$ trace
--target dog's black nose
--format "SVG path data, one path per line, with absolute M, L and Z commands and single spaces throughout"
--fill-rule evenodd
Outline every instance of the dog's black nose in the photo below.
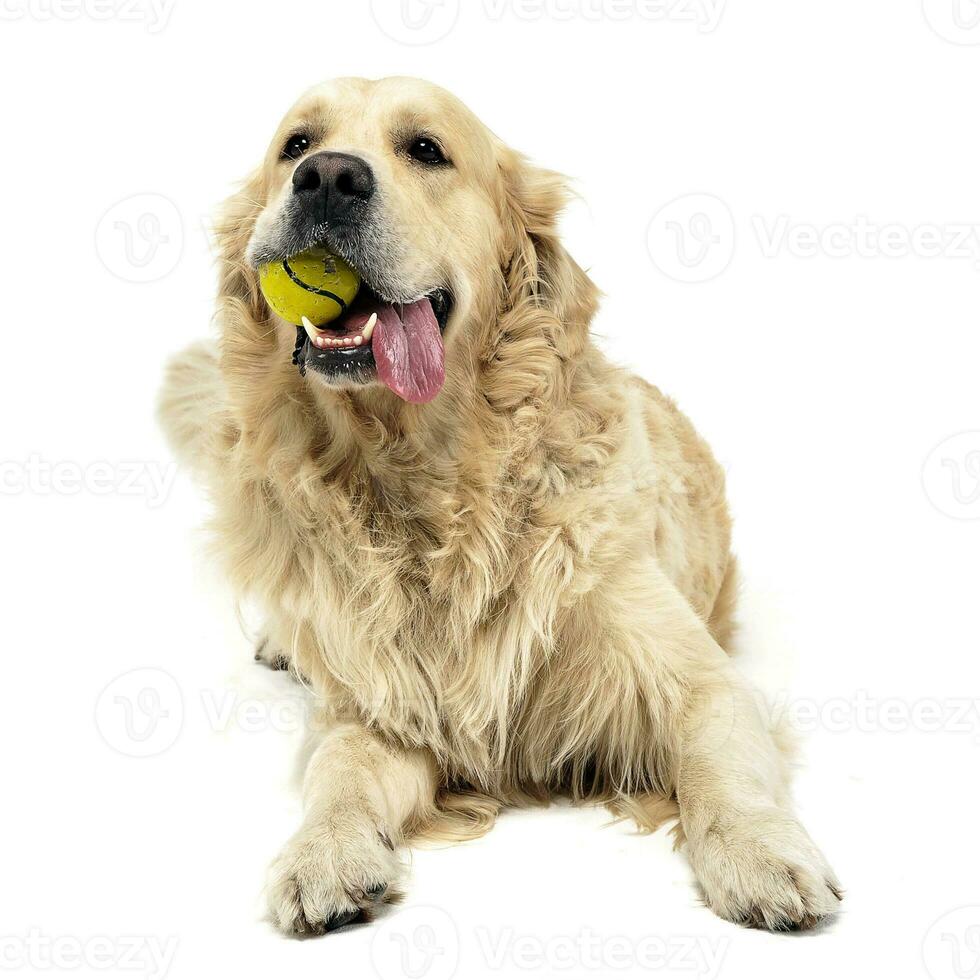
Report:
M 304 205 L 314 210 L 318 219 L 329 223 L 342 224 L 356 221 L 361 215 L 366 204 L 374 194 L 375 182 L 371 168 L 361 158 L 348 154 L 333 152 L 319 152 L 308 157 L 297 166 L 293 174 L 293 193 L 303 201 Z

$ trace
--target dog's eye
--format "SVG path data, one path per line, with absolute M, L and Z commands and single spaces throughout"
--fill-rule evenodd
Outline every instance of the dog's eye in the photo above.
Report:
M 295 160 L 302 156 L 309 148 L 311 144 L 309 137 L 305 134 L 299 133 L 292 136 L 288 139 L 283 148 L 281 155 L 281 159 L 286 160 Z
M 414 159 L 422 163 L 432 165 L 438 165 L 446 163 L 446 158 L 438 145 L 431 139 L 424 137 L 418 137 L 409 144 L 408 153 Z

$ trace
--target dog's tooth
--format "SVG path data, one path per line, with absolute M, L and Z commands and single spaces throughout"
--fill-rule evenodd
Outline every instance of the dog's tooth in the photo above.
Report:
M 365 342 L 371 339 L 376 324 L 378 319 L 377 313 L 372 313 L 371 317 L 365 325 L 362 332 L 363 340 Z
M 353 342 L 355 346 L 360 346 L 363 344 L 364 340 L 363 336 L 359 335 L 354 338 Z
M 319 336 L 316 328 L 308 318 L 304 315 L 302 318 L 302 324 L 310 339 L 316 344 Z

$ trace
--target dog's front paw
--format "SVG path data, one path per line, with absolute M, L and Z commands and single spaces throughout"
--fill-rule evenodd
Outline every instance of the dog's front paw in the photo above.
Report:
M 270 868 L 267 893 L 270 916 L 279 929 L 289 935 L 319 935 L 360 919 L 368 918 L 373 908 L 397 897 L 395 886 L 399 878 L 400 867 L 388 836 L 366 815 L 345 813 L 331 816 L 314 826 L 304 828 L 287 844 Z
M 784 811 L 768 809 L 715 821 L 701 838 L 691 844 L 691 862 L 710 908 L 723 918 L 754 927 L 778 931 L 808 929 L 834 913 L 842 900 L 841 888 L 832 870 L 798 821 Z

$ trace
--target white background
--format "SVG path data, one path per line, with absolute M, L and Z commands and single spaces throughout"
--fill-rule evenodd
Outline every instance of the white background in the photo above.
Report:
M 0 261 L 4 276 L 2 535 L 5 661 L 0 696 L 4 782 L 0 843 L 1 965 L 35 972 L 158 977 L 146 958 L 159 946 L 173 953 L 167 976 L 415 977 L 676 977 L 977 976 L 980 944 L 979 873 L 976 840 L 980 738 L 977 607 L 980 578 L 980 438 L 978 296 L 980 12 L 970 0 L 830 0 L 807 4 L 752 0 L 713 5 L 597 0 L 411 2 L 404 22 L 400 2 L 255 4 L 177 0 L 156 13 L 146 0 L 3 0 L 0 39 L 4 137 Z M 722 923 L 699 905 L 687 866 L 663 834 L 640 838 L 599 811 L 562 808 L 506 815 L 488 837 L 467 846 L 414 853 L 406 903 L 379 922 L 306 943 L 284 941 L 262 920 L 263 869 L 298 821 L 293 765 L 302 736 L 285 709 L 301 698 L 294 685 L 252 663 L 251 640 L 200 548 L 207 501 L 173 466 L 152 414 L 166 356 L 208 332 L 215 282 L 206 228 L 215 207 L 257 162 L 281 114 L 305 87 L 330 74 L 422 74 L 453 89 L 506 141 L 574 177 L 582 199 L 567 215 L 568 244 L 607 295 L 596 329 L 607 353 L 675 395 L 727 466 L 744 584 L 742 658 L 747 671 L 806 729 L 797 790 L 802 816 L 849 890 L 840 920 L 813 936 L 775 937 Z

